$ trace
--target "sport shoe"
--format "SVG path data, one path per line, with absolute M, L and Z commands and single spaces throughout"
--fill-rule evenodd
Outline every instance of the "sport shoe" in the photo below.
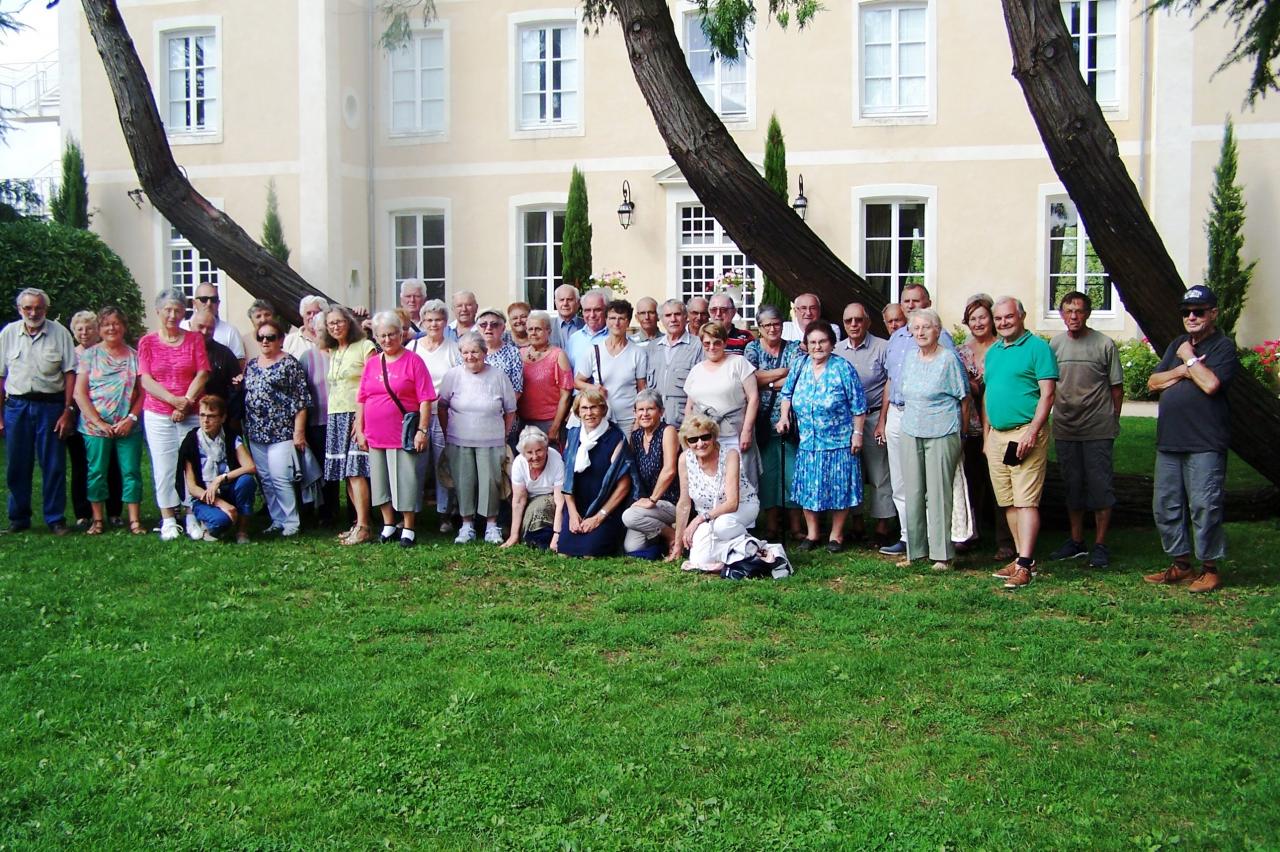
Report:
M 1160 572 L 1143 576 L 1144 581 L 1149 583 L 1171 585 L 1178 584 L 1195 579 L 1196 573 L 1188 566 L 1182 566 L 1177 563 L 1173 563 L 1167 568 Z
M 163 523 L 159 533 L 161 541 L 173 541 L 179 539 L 182 533 L 175 519 L 169 519 L 167 522 Z
M 1030 584 L 1034 576 L 1032 570 L 1015 564 L 1015 569 L 1012 575 L 1008 578 L 1004 584 L 1004 588 L 1009 589 L 1016 589 Z
M 1015 559 L 1010 562 L 1003 568 L 993 572 L 992 576 L 999 579 L 1010 579 L 1020 567 Z M 1034 561 L 1029 571 L 1033 574 L 1037 573 Z
M 1210 592 L 1216 589 L 1222 584 L 1219 575 L 1216 571 L 1202 571 L 1188 586 L 1188 591 L 1192 593 L 1203 593 Z
M 202 536 L 202 540 L 206 542 L 217 542 L 220 540 L 210 532 L 206 530 Z
M 1109 550 L 1105 544 L 1097 543 L 1093 547 L 1089 559 L 1089 567 L 1097 569 L 1105 569 L 1110 567 L 1110 561 Z
M 901 556 L 906 554 L 907 550 L 905 541 L 899 540 L 887 545 L 879 548 L 879 553 L 883 555 L 892 556 Z
M 440 524 L 438 530 L 442 534 L 448 534 L 453 532 L 455 528 L 451 522 L 447 520 L 443 520 Z
M 1086 556 L 1089 552 L 1081 542 L 1068 538 L 1062 545 L 1050 554 L 1049 559 L 1052 561 L 1059 561 Z
M 465 544 L 473 542 L 476 537 L 474 526 L 470 523 L 463 523 L 460 528 L 457 535 L 454 540 L 454 544 Z
M 502 544 L 505 540 L 502 535 L 500 527 L 496 524 L 490 524 L 486 526 L 484 537 L 484 542 L 492 544 Z
M 205 531 L 203 525 L 196 517 L 194 513 L 187 513 L 185 524 L 187 534 L 191 540 L 198 541 L 202 539 Z

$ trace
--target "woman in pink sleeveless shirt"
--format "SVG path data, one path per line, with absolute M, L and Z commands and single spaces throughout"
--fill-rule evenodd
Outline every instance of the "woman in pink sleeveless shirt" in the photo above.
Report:
M 524 378 L 524 392 L 518 401 L 518 412 L 523 424 L 536 426 L 545 432 L 551 445 L 558 447 L 563 445 L 563 425 L 568 414 L 573 385 L 573 373 L 566 354 L 562 349 L 550 345 L 551 317 L 546 311 L 534 311 L 527 318 L 526 331 L 530 345 L 522 350 Z

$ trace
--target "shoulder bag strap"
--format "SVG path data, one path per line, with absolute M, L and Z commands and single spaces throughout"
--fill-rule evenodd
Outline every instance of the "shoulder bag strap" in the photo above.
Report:
M 599 343 L 593 345 L 595 358 L 597 381 L 597 383 L 604 386 Z
M 389 383 L 387 363 L 386 357 L 384 352 L 380 357 L 383 380 L 387 391 L 402 414 L 402 416 L 408 413 Z

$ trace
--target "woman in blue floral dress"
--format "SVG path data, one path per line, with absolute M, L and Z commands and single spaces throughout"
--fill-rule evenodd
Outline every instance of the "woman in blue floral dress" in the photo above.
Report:
M 758 338 L 747 345 L 743 356 L 757 369 L 754 375 L 759 389 L 760 403 L 757 421 L 767 418 L 770 433 L 775 430 L 782 410 L 781 391 L 793 366 L 806 358 L 798 341 L 787 341 L 782 338 L 783 319 L 777 308 L 766 304 L 757 312 Z M 798 536 L 801 521 L 799 507 L 789 497 L 794 476 L 795 444 L 776 435 L 770 440 L 761 439 L 757 443 L 761 458 L 762 470 L 759 481 L 759 495 L 765 522 L 765 538 L 776 539 L 781 529 L 780 510 L 785 508 L 790 518 L 790 532 Z
M 807 528 L 806 537 L 797 549 L 810 550 L 818 545 L 820 512 L 831 511 L 831 528 L 827 551 L 835 553 L 843 549 L 844 524 L 849 510 L 859 505 L 862 498 L 862 479 L 860 457 L 864 421 L 867 409 L 865 394 L 855 369 L 841 357 L 833 358 L 834 335 L 827 323 L 814 323 L 804 332 L 809 359 L 794 365 L 782 390 L 782 408 L 776 430 L 780 435 L 787 431 L 789 410 L 795 412 L 800 435 L 790 498 L 802 507 Z

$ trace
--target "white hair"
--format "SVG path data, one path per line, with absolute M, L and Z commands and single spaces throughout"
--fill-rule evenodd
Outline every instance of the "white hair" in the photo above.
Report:
M 180 305 L 185 309 L 187 306 L 187 296 L 183 290 L 176 288 L 167 288 L 160 291 L 155 300 L 154 305 L 157 310 L 161 309 L 167 305 L 173 303 Z M 49 304 L 45 295 L 46 305 Z
M 299 313 L 304 314 L 310 305 L 318 304 L 322 311 L 327 311 L 329 306 L 327 299 L 317 295 L 308 295 L 301 298 L 299 305 Z
M 375 332 L 380 328 L 391 328 L 398 332 L 403 332 L 403 324 L 399 315 L 394 311 L 379 311 L 372 319 L 371 326 Z
M 534 323 L 539 323 L 549 329 L 552 327 L 552 320 L 549 312 L 540 310 L 535 310 L 530 313 L 525 324 Z
M 402 282 L 400 289 L 401 296 L 407 291 L 411 291 L 420 292 L 425 297 L 427 292 L 425 284 L 420 278 L 408 278 Z
M 1003 304 L 1010 303 L 1014 304 L 1020 317 L 1025 318 L 1026 314 L 1025 308 L 1021 300 L 1016 297 L 1008 295 L 1004 295 L 997 298 L 993 303 L 993 310 Z
M 910 313 L 910 322 L 913 323 L 918 319 L 924 318 L 931 326 L 939 329 L 943 328 L 940 316 L 937 311 L 932 308 L 920 308 Z
M 516 443 L 516 451 L 522 453 L 530 446 L 536 444 L 541 444 L 545 446 L 549 446 L 549 438 L 543 430 L 536 426 L 526 426 L 523 430 L 522 430 Z

